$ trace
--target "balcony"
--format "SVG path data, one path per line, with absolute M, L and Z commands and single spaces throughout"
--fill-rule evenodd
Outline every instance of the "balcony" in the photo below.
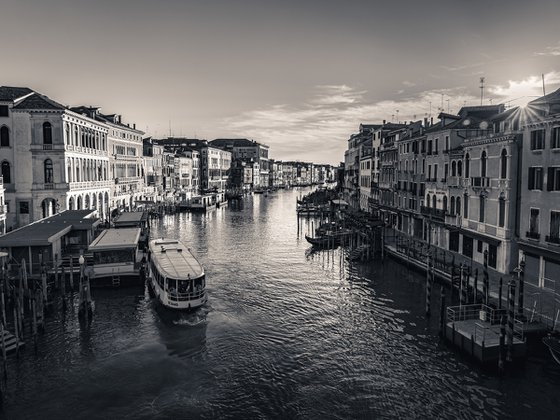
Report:
M 474 188 L 486 188 L 490 187 L 490 178 L 486 177 L 471 177 L 471 186 Z
M 540 233 L 532 231 L 527 231 L 526 233 L 526 237 L 530 239 L 539 240 L 540 240 Z
M 460 177 L 455 176 L 451 176 L 447 178 L 447 185 L 450 187 L 462 187 L 462 178 Z
M 546 235 L 545 239 L 547 243 L 560 244 L 560 236 L 558 235 Z
M 445 213 L 445 223 L 449 225 L 454 226 L 460 227 L 462 224 L 462 220 L 461 215 L 455 214 Z
M 420 209 L 421 214 L 428 216 L 432 218 L 441 220 L 441 221 L 445 220 L 445 211 L 446 210 L 429 207 L 421 206 Z

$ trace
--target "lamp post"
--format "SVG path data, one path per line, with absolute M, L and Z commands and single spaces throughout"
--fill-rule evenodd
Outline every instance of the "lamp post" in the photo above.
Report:
M 81 249 L 79 259 L 80 270 L 79 293 L 79 309 L 78 311 L 79 315 L 83 313 L 87 322 L 88 315 L 88 311 L 86 295 L 87 290 L 84 284 L 84 269 L 85 259 L 83 255 L 83 251 Z

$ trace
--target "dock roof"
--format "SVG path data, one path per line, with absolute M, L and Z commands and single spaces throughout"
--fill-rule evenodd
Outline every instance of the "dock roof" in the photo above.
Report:
M 133 248 L 137 246 L 140 236 L 141 228 L 123 228 L 119 229 L 106 229 L 89 245 L 89 251 L 93 251 L 112 250 Z
M 47 246 L 51 244 L 56 240 L 72 230 L 87 230 L 91 229 L 99 224 L 100 220 L 93 216 L 93 211 L 89 210 L 68 210 L 44 219 L 43 219 L 7 233 L 0 238 L 0 247 L 43 246 Z
M 138 211 L 139 212 L 125 212 L 119 215 L 120 216 L 116 219 L 114 221 L 115 226 L 122 225 L 127 225 L 138 224 L 147 220 L 148 218 L 147 213 Z

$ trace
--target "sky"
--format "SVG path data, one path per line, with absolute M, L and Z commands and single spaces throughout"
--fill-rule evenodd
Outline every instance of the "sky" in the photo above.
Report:
M 248 138 L 269 145 L 272 159 L 338 164 L 343 158 L 349 136 L 358 131 L 361 123 L 401 122 L 434 117 L 441 111 L 457 113 L 462 106 L 481 104 L 480 77 L 484 77 L 483 104 L 521 105 L 543 94 L 543 74 L 545 94 L 560 88 L 560 0 L 425 0 L 421 1 L 375 0 L 286 0 L 280 1 L 258 0 L 0 0 L 0 85 L 29 87 L 63 104 L 100 106 L 101 112 L 121 114 L 124 122 L 134 123 L 149 136 L 162 137 L 170 135 L 203 138 Z

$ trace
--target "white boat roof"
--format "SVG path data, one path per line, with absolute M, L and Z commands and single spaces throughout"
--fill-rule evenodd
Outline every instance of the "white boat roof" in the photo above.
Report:
M 105 229 L 89 246 L 89 251 L 117 250 L 120 249 L 128 249 L 137 247 L 139 241 L 141 230 L 140 228 L 121 228 L 119 229 Z
M 204 270 L 201 264 L 185 244 L 175 239 L 162 239 L 150 240 L 149 246 L 151 253 L 151 257 L 161 274 L 170 278 L 177 279 L 198 278 L 204 274 Z

